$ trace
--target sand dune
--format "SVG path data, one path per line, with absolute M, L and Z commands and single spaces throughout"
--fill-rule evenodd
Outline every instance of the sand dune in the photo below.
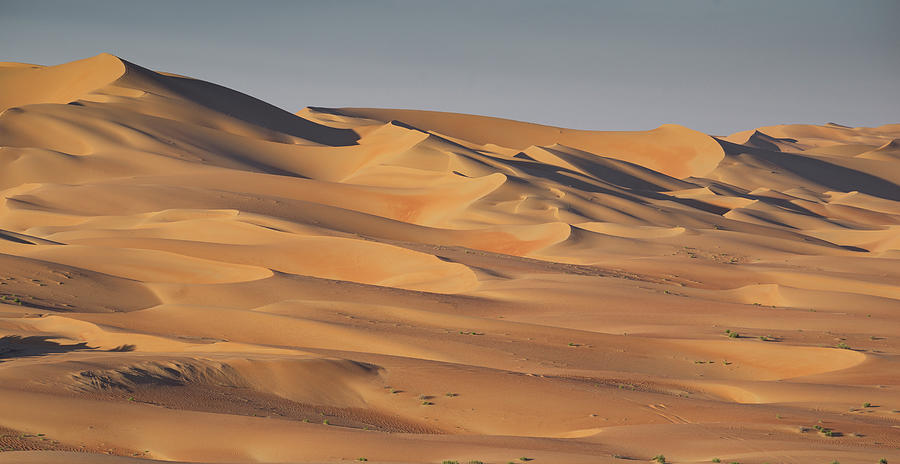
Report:
M 215 84 L 146 68 L 106 54 L 58 66 L 0 63 L 0 459 L 0 463 L 139 462 L 348 462 L 423 463 L 458 462 L 613 463 L 665 455 L 669 462 L 873 462 L 900 454 L 900 191 L 899 124 L 857 129 L 833 124 L 768 126 L 717 138 L 675 124 L 636 132 L 574 130 L 480 116 L 399 109 L 307 108 L 295 114 Z
M 708 136 L 678 125 L 665 125 L 651 131 L 637 132 L 617 132 L 583 131 L 559 128 L 488 117 L 423 111 L 353 108 L 326 110 L 311 108 L 307 114 L 315 115 L 318 111 L 329 112 L 344 116 L 358 117 L 386 122 L 398 120 L 420 129 L 445 135 L 479 145 L 492 144 L 519 150 L 535 145 L 566 145 L 599 155 L 603 155 L 640 164 L 665 174 L 680 177 L 704 174 L 713 168 L 723 156 L 721 148 Z

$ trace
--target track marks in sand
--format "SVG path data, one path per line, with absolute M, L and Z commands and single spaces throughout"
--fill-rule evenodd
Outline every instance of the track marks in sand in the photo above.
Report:
M 674 424 L 690 424 L 691 422 L 676 414 L 667 411 L 667 406 L 661 402 L 657 404 L 648 404 L 647 407 L 655 412 L 661 417 Z

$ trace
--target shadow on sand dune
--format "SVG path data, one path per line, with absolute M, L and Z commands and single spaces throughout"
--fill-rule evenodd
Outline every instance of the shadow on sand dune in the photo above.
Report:
M 152 76 L 159 84 L 184 98 L 216 111 L 255 125 L 330 146 L 344 146 L 357 144 L 359 137 L 354 130 L 329 127 L 300 117 L 263 101 L 242 93 L 210 82 L 171 75 L 162 75 L 126 61 L 128 66 L 138 69 Z
M 16 335 L 10 335 L 0 338 L 0 363 L 4 359 L 42 356 L 48 354 L 87 350 L 92 350 L 97 348 L 87 346 L 86 342 L 67 345 L 50 340 L 55 337 L 43 336 L 32 336 L 24 337 Z
M 9 335 L 0 338 L 0 363 L 7 359 L 44 356 L 48 354 L 65 353 L 76 351 L 98 350 L 97 347 L 88 346 L 86 342 L 76 343 L 67 345 L 53 340 L 56 337 L 50 336 L 32 336 L 24 337 L 17 335 Z M 136 349 L 136 345 L 126 344 L 107 350 L 100 350 L 98 351 L 121 352 L 130 352 Z
M 859 171 L 830 163 L 803 155 L 772 151 L 728 142 L 720 139 L 716 139 L 724 149 L 727 155 L 733 156 L 742 155 L 749 155 L 761 161 L 781 168 L 834 190 L 842 192 L 856 191 L 877 197 L 894 201 L 900 201 L 900 186 L 881 178 Z

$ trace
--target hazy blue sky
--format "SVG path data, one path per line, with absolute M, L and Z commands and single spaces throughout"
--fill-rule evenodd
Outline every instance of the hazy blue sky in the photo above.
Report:
M 768 124 L 837 122 L 857 126 L 900 122 L 900 1 L 726 1 L 424 1 L 232 2 L 218 1 L 80 1 L 0 0 L 0 60 L 55 64 L 109 52 L 146 67 L 209 80 L 252 95 L 293 112 L 305 106 L 360 106 L 428 109 L 481 114 L 584 129 L 648 129 L 663 123 L 677 123 L 710 133 L 723 134 Z

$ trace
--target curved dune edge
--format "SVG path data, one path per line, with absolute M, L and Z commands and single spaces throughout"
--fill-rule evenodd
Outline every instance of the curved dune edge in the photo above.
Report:
M 580 228 L 603 234 L 629 238 L 643 238 L 647 239 L 658 238 L 673 237 L 684 233 L 686 229 L 682 227 L 667 228 L 647 226 L 629 226 L 612 223 L 588 222 L 588 223 L 573 224 Z
M 855 231 L 851 230 L 846 231 L 836 230 L 818 230 L 808 231 L 809 235 L 841 245 L 847 245 L 860 247 L 873 252 L 880 252 L 900 249 L 900 226 L 893 226 L 883 230 L 866 231 L 858 230 Z
M 877 160 L 892 161 L 896 161 L 900 156 L 900 139 L 894 139 L 874 149 L 855 155 L 857 157 Z
M 564 241 L 570 236 L 571 226 L 564 223 L 557 222 L 544 224 L 526 225 L 514 225 L 490 228 L 486 230 L 470 231 L 460 231 L 455 234 L 460 245 L 470 248 L 515 256 L 527 256 L 538 253 L 539 251 Z
M 186 282 L 202 284 L 249 281 L 267 278 L 272 275 L 271 270 L 259 267 L 195 258 L 152 250 L 127 248 L 83 247 L 72 244 L 63 247 L 53 247 L 29 250 L 22 255 L 49 261 L 83 268 L 133 280 L 148 282 Z
M 836 371 L 850 368 L 865 362 L 866 355 L 855 351 L 832 348 L 806 347 L 787 347 L 774 344 L 763 344 L 755 346 L 751 350 L 727 341 L 706 341 L 670 340 L 665 343 L 686 349 L 710 359 L 723 359 L 744 365 L 758 373 L 758 378 L 764 380 L 782 380 Z
M 116 81 L 127 71 L 125 65 L 118 57 L 104 53 L 94 57 L 55 66 L 20 66 L 0 68 L 0 87 L 5 88 L 0 94 L 0 113 L 8 108 L 41 103 L 68 103 L 83 95 Z
M 143 238 L 133 239 L 89 239 L 73 240 L 73 244 L 100 245 L 91 247 L 92 254 L 111 253 L 106 250 L 117 250 L 116 268 L 98 262 L 93 268 L 109 273 L 151 282 L 158 282 L 207 284 L 250 281 L 271 277 L 273 271 L 291 274 L 442 293 L 456 293 L 473 289 L 478 285 L 475 274 L 464 265 L 444 262 L 434 256 L 380 243 L 337 237 L 306 237 L 279 240 L 273 243 L 248 245 L 219 244 L 181 240 Z M 136 268 L 151 268 L 156 254 L 166 255 L 170 261 L 183 260 L 178 264 L 179 274 L 166 271 L 162 274 L 140 273 Z M 56 262 L 66 262 L 65 254 L 48 251 L 34 254 Z M 79 254 L 78 248 L 71 244 L 66 252 Z M 123 264 L 123 258 L 133 258 L 130 266 Z M 372 264 L 363 265 L 369 259 Z

